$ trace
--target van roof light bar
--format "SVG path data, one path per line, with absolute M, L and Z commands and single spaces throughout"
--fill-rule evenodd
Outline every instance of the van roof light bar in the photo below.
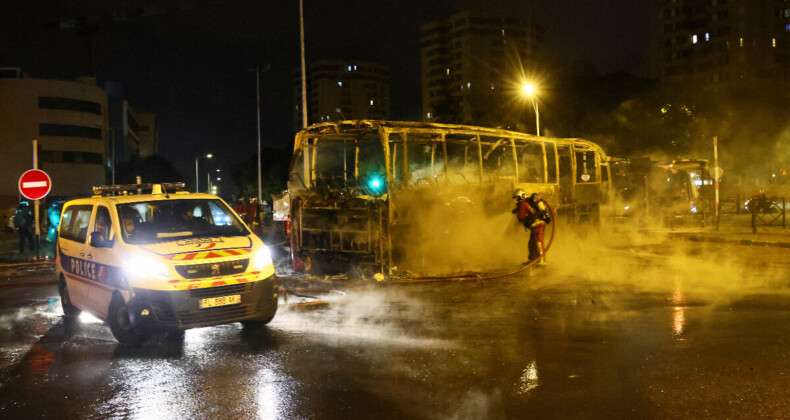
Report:
M 93 196 L 108 196 L 125 192 L 128 194 L 136 192 L 139 194 L 144 190 L 154 191 L 156 185 L 160 186 L 159 191 L 163 194 L 166 192 L 177 192 L 181 193 L 185 188 L 185 182 L 175 182 L 173 183 L 157 183 L 135 184 L 115 185 L 93 186 Z

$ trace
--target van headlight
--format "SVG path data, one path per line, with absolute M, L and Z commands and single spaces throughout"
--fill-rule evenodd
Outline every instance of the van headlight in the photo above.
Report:
M 264 245 L 257 253 L 255 257 L 254 264 L 255 270 L 261 270 L 270 264 L 272 264 L 272 260 L 270 251 L 268 247 Z
M 168 274 L 166 265 L 148 256 L 136 255 L 126 258 L 124 261 L 124 269 L 130 276 L 142 278 L 155 277 L 163 279 L 166 279 Z

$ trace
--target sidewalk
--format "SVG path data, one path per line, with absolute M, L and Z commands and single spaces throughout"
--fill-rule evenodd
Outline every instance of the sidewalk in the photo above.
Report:
M 24 253 L 19 253 L 18 248 L 19 241 L 17 233 L 2 232 L 0 235 L 0 265 L 14 264 L 31 262 L 30 259 L 36 257 L 36 254 L 26 249 Z M 54 263 L 54 245 L 46 242 L 41 242 L 40 257 L 48 257 L 49 261 Z
M 36 254 L 27 250 L 23 253 L 18 252 L 18 235 L 14 233 L 2 232 L 0 236 L 0 286 L 11 286 L 56 283 L 54 273 L 55 266 L 54 259 L 54 245 L 43 242 L 39 253 L 41 257 L 47 257 L 47 260 L 42 261 L 30 260 L 36 257 Z
M 748 215 L 722 215 L 718 227 L 712 225 L 704 227 L 687 228 L 683 227 L 670 230 L 670 234 L 692 241 L 700 241 L 759 246 L 770 246 L 790 248 L 790 225 L 786 228 L 780 226 L 758 226 L 755 234 L 751 225 L 751 219 Z

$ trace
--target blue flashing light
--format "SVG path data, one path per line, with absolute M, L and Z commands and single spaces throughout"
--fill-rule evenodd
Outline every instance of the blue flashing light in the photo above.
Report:
M 372 175 L 369 179 L 367 183 L 368 184 L 368 188 L 374 193 L 379 193 L 383 186 L 383 181 L 379 175 Z

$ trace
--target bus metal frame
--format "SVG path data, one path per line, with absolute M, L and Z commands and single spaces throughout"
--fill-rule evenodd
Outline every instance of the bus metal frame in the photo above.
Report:
M 538 193 L 572 224 L 587 220 L 595 223 L 599 220 L 602 206 L 611 201 L 611 175 L 607 156 L 600 146 L 585 139 L 541 137 L 507 130 L 463 125 L 369 120 L 353 120 L 315 124 L 296 133 L 290 170 L 289 195 L 291 210 L 292 252 L 309 266 L 316 261 L 353 262 L 374 271 L 391 273 L 410 242 L 399 235 L 420 217 L 421 208 L 414 209 L 414 203 L 431 202 L 440 197 L 447 202 L 484 206 L 489 213 L 504 212 L 513 207 L 512 194 L 515 187 Z M 360 166 L 381 163 L 364 161 L 364 156 L 360 157 L 360 146 L 370 145 L 378 139 L 383 157 L 382 189 L 374 192 L 370 185 L 370 174 L 360 174 Z M 318 168 L 326 163 L 319 148 L 341 144 L 343 164 L 342 174 L 326 179 Z M 415 163 L 420 157 L 424 168 L 409 164 L 411 152 Z

